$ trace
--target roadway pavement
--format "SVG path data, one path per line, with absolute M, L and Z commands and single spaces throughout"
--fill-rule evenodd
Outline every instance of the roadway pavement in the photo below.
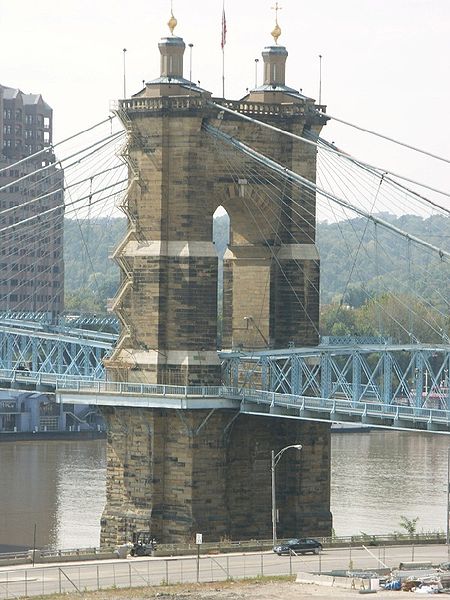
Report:
M 335 570 L 376 570 L 381 567 L 398 568 L 400 562 L 431 562 L 436 564 L 448 560 L 448 547 L 443 545 L 424 545 L 420 546 L 393 546 L 381 547 L 326 549 L 319 555 L 287 556 L 279 557 L 272 552 L 223 554 L 201 556 L 197 563 L 197 556 L 179 557 L 151 557 L 59 563 L 0 567 L 0 600 L 17 597 L 92 590 L 115 587 L 157 586 L 168 583 L 210 582 L 261 576 L 295 574 L 300 571 L 323 573 Z

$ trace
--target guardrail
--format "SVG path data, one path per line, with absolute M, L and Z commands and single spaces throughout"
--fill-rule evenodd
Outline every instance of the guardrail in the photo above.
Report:
M 440 532 L 418 533 L 413 536 L 396 532 L 398 533 L 372 535 L 368 534 L 361 534 L 350 536 L 337 536 L 323 537 L 317 536 L 313 537 L 325 547 L 342 547 L 351 546 L 374 545 L 379 546 L 383 545 L 408 544 L 428 544 L 433 543 L 440 544 L 445 543 L 446 537 L 444 532 Z M 201 547 L 202 554 L 212 553 L 216 552 L 225 553 L 244 551 L 265 551 L 272 550 L 273 545 L 272 540 L 250 540 L 236 541 L 227 540 L 218 542 L 203 543 Z M 158 545 L 157 556 L 197 553 L 197 546 L 193 541 L 192 543 L 183 545 L 177 544 L 162 544 Z M 288 538 L 278 539 L 278 543 L 284 543 Z
M 446 540 L 445 532 L 438 532 L 418 533 L 412 536 L 396 532 L 388 534 L 362 534 L 347 536 L 315 537 L 325 548 L 369 545 L 373 546 L 415 544 L 443 544 Z M 75 549 L 35 549 L 35 562 L 57 562 L 64 559 L 72 561 L 102 558 L 111 558 L 117 555 L 117 551 L 113 548 L 88 547 Z M 226 540 L 203 543 L 200 548 L 202 555 L 219 553 L 272 551 L 272 540 L 252 540 Z M 157 557 L 197 554 L 197 545 L 193 542 L 185 544 L 159 544 L 155 553 Z M 20 558 L 25 563 L 33 561 L 33 549 L 25 551 L 0 554 L 0 564 L 6 564 L 7 560 L 15 561 Z M 289 538 L 281 538 L 278 542 L 284 543 Z

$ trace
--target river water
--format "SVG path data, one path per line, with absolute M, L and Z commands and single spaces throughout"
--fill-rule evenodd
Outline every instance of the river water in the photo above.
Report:
M 362 532 L 373 534 L 388 533 L 400 529 L 399 522 L 402 515 L 411 518 L 419 517 L 418 531 L 444 531 L 446 526 L 447 451 L 450 440 L 446 435 L 372 431 L 368 433 L 340 433 L 332 435 L 332 471 L 331 502 L 336 535 L 350 535 Z M 106 442 L 100 441 L 66 442 L 61 441 L 7 442 L 0 444 L 0 552 L 16 546 L 33 546 L 34 525 L 36 524 L 36 547 L 51 546 L 61 548 L 97 546 L 99 542 L 100 518 L 105 500 Z

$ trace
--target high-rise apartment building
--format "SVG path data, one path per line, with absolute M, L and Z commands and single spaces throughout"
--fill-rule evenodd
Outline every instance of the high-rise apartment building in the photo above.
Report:
M 52 146 L 52 109 L 39 94 L 26 94 L 19 90 L 0 85 L 0 311 L 18 311 L 51 312 L 54 316 L 62 311 L 64 286 L 63 239 L 64 214 L 63 171 L 57 164 Z

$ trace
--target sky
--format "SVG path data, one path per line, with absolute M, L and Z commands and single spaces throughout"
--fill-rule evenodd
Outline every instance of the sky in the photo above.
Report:
M 280 0 L 279 24 L 283 32 L 279 42 L 289 51 L 285 83 L 317 99 L 319 83 L 319 53 L 322 57 L 322 100 L 330 114 L 401 140 L 450 159 L 450 0 L 445 0 Z M 41 93 L 54 110 L 54 142 L 103 119 L 109 112 L 111 102 L 123 96 L 123 49 L 127 48 L 126 63 L 127 96 L 139 91 L 143 80 L 151 80 L 159 75 L 158 39 L 169 34 L 170 0 L 134 0 L 130 2 L 115 0 L 22 0 L 18 2 L 1 2 L 0 83 L 34 93 Z M 225 0 L 227 31 L 225 50 L 225 96 L 231 99 L 240 99 L 255 82 L 255 59 L 259 58 L 258 83 L 262 78 L 262 49 L 273 42 L 270 33 L 274 26 L 273 0 Z M 219 97 L 222 90 L 221 17 L 223 0 L 173 0 L 173 12 L 179 22 L 175 33 L 192 45 L 192 79 Z M 357 157 L 450 191 L 450 165 L 399 148 L 332 122 L 326 126 L 322 135 Z M 185 77 L 189 76 L 189 51 L 185 55 Z M 450 199 L 440 196 L 440 202 L 450 208 Z

